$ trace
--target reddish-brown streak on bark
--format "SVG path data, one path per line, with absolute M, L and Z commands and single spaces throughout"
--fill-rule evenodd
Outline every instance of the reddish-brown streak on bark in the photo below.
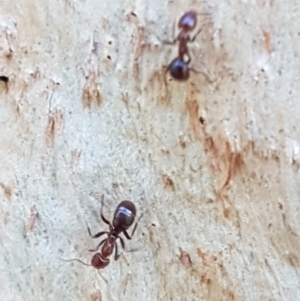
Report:
M 170 188 L 174 190 L 174 183 L 173 181 L 168 175 L 164 174 L 163 173 L 162 178 L 164 185 L 165 188 Z
M 264 45 L 268 53 L 271 53 L 271 38 L 270 33 L 266 32 L 268 31 L 263 30 L 264 41 Z
M 201 122 L 201 118 L 199 118 L 199 103 L 195 100 L 188 100 L 186 103 L 186 108 L 190 121 L 191 128 L 195 135 L 196 139 L 201 142 L 207 155 L 209 165 L 213 175 L 213 182 L 215 193 L 223 208 L 223 216 L 228 219 L 233 219 L 233 220 L 239 228 L 239 220 L 238 213 L 232 204 L 227 199 L 226 194 L 230 186 L 231 181 L 242 168 L 244 165 L 244 155 L 250 151 L 253 147 L 252 142 L 248 142 L 242 151 L 238 152 L 234 151 L 230 143 L 223 135 L 223 133 L 214 133 L 214 137 L 206 133 L 205 123 Z
M 122 284 L 123 288 L 123 294 L 125 295 L 128 284 L 132 277 L 131 274 L 127 274 Z
M 181 249 L 182 248 L 179 248 L 180 252 L 180 258 L 179 256 L 180 261 L 184 267 L 188 269 L 192 266 L 192 262 L 189 254 Z
M 93 41 L 89 59 L 88 60 L 87 68 L 88 70 L 88 75 L 84 78 L 86 78 L 86 81 L 83 89 L 82 98 L 83 104 L 83 108 L 87 108 L 85 107 L 91 108 L 92 104 L 96 104 L 94 105 L 99 106 L 101 105 L 103 100 L 98 88 L 98 84 L 100 75 L 100 71 L 98 65 L 99 60 L 100 60 L 98 55 L 100 46 L 98 42 L 93 39 Z M 103 24 L 103 27 L 105 27 L 106 21 L 106 19 Z
M 144 39 L 144 33 L 145 29 L 139 24 L 139 20 L 137 15 L 131 12 L 126 15 L 125 18 L 128 23 L 133 24 L 135 25 L 135 29 L 132 35 L 131 42 L 133 50 L 132 52 L 133 54 L 133 68 L 132 66 L 133 74 L 133 78 L 137 81 L 139 74 L 139 61 L 142 56 L 142 54 L 144 47 L 143 41 Z
M 186 148 L 186 143 L 181 136 L 179 139 L 179 143 L 180 145 L 183 149 Z
M 27 230 L 28 233 L 33 231 L 34 226 L 37 218 L 38 218 L 38 213 L 34 204 L 31 208 L 31 213 L 28 225 Z
M 167 105 L 170 103 L 169 94 L 168 88 L 167 77 L 166 73 L 161 71 L 162 67 L 160 69 L 153 71 L 150 76 L 148 80 L 148 83 L 144 89 L 148 94 L 147 96 L 151 95 L 152 98 L 153 96 L 153 91 L 157 91 L 158 93 L 156 97 L 154 98 L 158 99 L 158 104 Z
M 287 256 L 287 263 L 292 266 L 296 268 L 299 268 L 300 266 L 300 261 L 296 253 L 292 252 L 290 252 Z
M 230 153 L 229 165 L 227 177 L 225 182 L 222 188 L 223 189 L 227 187 L 229 185 L 230 181 L 236 173 L 239 168 L 243 165 L 243 161 L 240 153 Z
M 205 291 L 205 300 L 215 300 L 216 297 L 215 292 L 217 291 L 222 292 L 223 298 L 217 300 L 235 300 L 234 287 L 233 283 L 231 283 L 229 275 L 226 270 L 221 260 L 222 256 L 222 252 L 217 253 L 217 255 L 211 254 L 204 252 L 199 248 L 197 248 L 197 253 L 200 258 L 202 262 L 202 266 L 199 275 L 200 282 L 206 287 Z M 222 279 L 227 279 L 229 282 L 229 284 L 223 283 Z
M 100 291 L 97 291 L 90 294 L 90 300 L 93 301 L 102 301 L 102 297 Z
M 48 147 L 50 147 L 52 144 L 54 140 L 55 136 L 59 131 L 62 125 L 63 115 L 62 111 L 60 109 L 56 109 L 54 112 L 49 115 L 48 120 L 48 125 L 46 131 L 46 142 Z
M 199 106 L 196 100 L 189 100 L 187 101 L 186 102 L 186 109 L 189 115 L 191 127 L 194 133 L 196 133 L 199 121 L 198 121 L 199 119 L 198 114 Z
M 230 183 L 230 181 L 243 164 L 242 154 L 234 151 L 232 149 L 230 142 L 220 134 L 213 137 L 209 136 L 205 133 L 205 124 L 202 118 L 203 117 L 199 117 L 199 103 L 195 100 L 187 100 L 186 103 L 186 109 L 189 116 L 190 122 L 191 127 L 197 139 L 204 143 L 204 147 L 210 159 L 210 166 L 213 173 L 217 177 L 224 176 L 224 182 L 218 187 L 216 189 L 218 192 L 226 188 Z
M 2 183 L 0 183 L 0 187 L 3 189 L 4 193 L 7 198 L 11 198 L 12 194 L 12 190 L 11 188 L 7 186 Z
M 89 107 L 87 108 L 89 108 L 94 104 L 98 106 L 102 105 L 102 97 L 98 90 L 97 83 L 97 79 L 99 76 L 99 74 L 95 72 L 97 71 L 90 71 L 85 84 L 83 91 L 82 100 L 83 98 L 83 108 Z

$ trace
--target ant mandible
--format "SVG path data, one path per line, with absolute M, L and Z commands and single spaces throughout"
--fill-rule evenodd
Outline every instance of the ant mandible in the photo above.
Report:
M 103 212 L 104 195 L 102 195 L 101 206 L 101 218 L 105 223 L 109 225 L 109 231 L 102 231 L 94 235 L 92 235 L 89 227 L 87 225 L 88 232 L 90 236 L 94 239 L 98 238 L 107 233 L 107 237 L 100 242 L 95 249 L 88 250 L 92 252 L 96 252 L 92 257 L 90 265 L 85 263 L 79 259 L 75 259 L 65 260 L 63 261 L 78 261 L 84 265 L 91 266 L 97 269 L 103 269 L 109 265 L 110 261 L 109 256 L 111 256 L 115 248 L 115 254 L 114 259 L 118 260 L 119 256 L 117 243 L 116 242 L 118 238 L 120 240 L 122 249 L 125 250 L 125 244 L 123 239 L 120 235 L 122 232 L 128 240 L 131 240 L 136 230 L 139 221 L 143 215 L 142 214 L 135 225 L 131 234 L 131 237 L 127 232 L 128 228 L 133 224 L 136 214 L 136 209 L 134 204 L 130 201 L 126 200 L 121 202 L 117 207 L 115 211 L 113 219 L 112 224 L 104 217 Z M 102 245 L 101 251 L 97 252 L 100 248 Z
M 171 76 L 175 79 L 179 81 L 186 81 L 189 77 L 191 68 L 189 66 L 191 59 L 188 48 L 188 43 L 193 42 L 200 33 L 203 28 L 199 29 L 197 33 L 192 37 L 190 35 L 191 31 L 193 31 L 197 24 L 197 13 L 194 11 L 188 11 L 181 17 L 178 23 L 178 27 L 180 30 L 179 34 L 173 42 L 165 42 L 168 44 L 174 44 L 177 40 L 179 44 L 178 55 L 167 67 L 167 71 L 169 71 Z

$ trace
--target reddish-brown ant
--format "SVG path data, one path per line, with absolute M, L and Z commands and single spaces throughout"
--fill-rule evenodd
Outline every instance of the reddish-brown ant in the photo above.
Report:
M 121 254 L 118 254 L 118 247 L 116 242 L 118 238 L 120 240 L 122 249 L 125 250 L 125 244 L 123 239 L 119 234 L 123 233 L 127 239 L 131 240 L 134 234 L 137 227 L 138 223 L 142 216 L 141 215 L 134 227 L 131 236 L 127 233 L 127 229 L 133 224 L 136 214 L 136 209 L 134 204 L 130 201 L 122 201 L 117 207 L 115 211 L 113 219 L 112 224 L 104 217 L 103 213 L 103 209 L 104 195 L 102 195 L 101 208 L 101 218 L 105 223 L 109 225 L 109 231 L 102 231 L 94 235 L 92 235 L 89 227 L 87 225 L 88 232 L 90 236 L 94 239 L 98 238 L 107 233 L 107 237 L 100 242 L 95 249 L 88 250 L 92 252 L 97 252 L 93 256 L 90 265 L 85 263 L 79 259 L 75 259 L 65 260 L 63 261 L 78 261 L 87 266 L 92 266 L 97 269 L 103 269 L 109 265 L 110 259 L 107 257 L 111 256 L 115 248 L 115 254 L 114 259 L 117 260 Z M 101 251 L 97 253 L 98 250 L 102 245 Z
M 194 41 L 199 34 L 201 32 L 202 28 L 198 30 L 198 31 L 192 38 L 190 35 L 191 31 L 193 31 L 197 24 L 197 13 L 194 11 L 188 11 L 181 17 L 178 23 L 178 27 L 180 31 L 178 35 L 174 41 L 170 42 L 164 42 L 170 44 L 174 44 L 178 41 L 179 44 L 178 55 L 169 65 L 166 70 L 169 71 L 171 76 L 175 79 L 179 81 L 186 81 L 189 77 L 191 68 L 189 66 L 191 59 L 188 48 L 188 43 Z

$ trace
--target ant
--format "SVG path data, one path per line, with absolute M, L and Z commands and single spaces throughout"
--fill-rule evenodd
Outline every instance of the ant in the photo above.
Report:
M 197 13 L 194 11 L 188 11 L 182 16 L 178 22 L 178 27 L 180 31 L 178 35 L 174 41 L 170 42 L 164 42 L 167 44 L 175 44 L 176 40 L 179 43 L 178 56 L 171 62 L 167 68 L 167 72 L 169 71 L 171 76 L 175 79 L 179 81 L 186 81 L 189 77 L 191 68 L 189 66 L 191 59 L 188 48 L 188 42 L 194 42 L 196 38 L 202 30 L 202 28 L 198 30 L 198 32 L 191 38 L 190 34 L 195 28 L 197 24 Z
M 83 264 L 87 266 L 91 266 L 97 269 L 103 269 L 109 265 L 110 261 L 109 256 L 111 256 L 115 248 L 114 260 L 118 260 L 119 256 L 117 243 L 116 242 L 118 238 L 120 240 L 122 249 L 125 250 L 125 244 L 123 239 L 120 235 L 122 232 L 128 240 L 131 240 L 134 234 L 137 227 L 139 221 L 143 215 L 142 214 L 135 225 L 131 234 L 131 236 L 127 233 L 127 229 L 133 224 L 136 214 L 136 209 L 134 204 L 130 201 L 126 200 L 121 202 L 117 207 L 114 213 L 112 224 L 104 217 L 103 212 L 104 195 L 102 195 L 101 206 L 101 218 L 105 223 L 109 225 L 109 231 L 102 231 L 92 236 L 90 229 L 87 224 L 88 234 L 94 239 L 98 238 L 107 233 L 107 237 L 100 242 L 95 249 L 90 249 L 89 252 L 97 252 L 93 255 L 90 265 L 85 263 L 79 259 L 61 260 L 66 261 L 78 261 Z M 100 252 L 97 251 L 102 247 Z

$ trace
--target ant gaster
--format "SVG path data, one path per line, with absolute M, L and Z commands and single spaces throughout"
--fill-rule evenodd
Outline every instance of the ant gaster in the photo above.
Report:
M 178 56 L 171 62 L 167 68 L 173 78 L 180 81 L 186 81 L 189 77 L 191 68 L 189 66 L 191 59 L 188 48 L 188 43 L 194 41 L 200 32 L 201 32 L 202 28 L 198 30 L 198 31 L 192 38 L 190 35 L 191 31 L 193 31 L 197 24 L 197 13 L 194 11 L 188 11 L 181 17 L 178 23 L 178 27 L 180 31 L 176 39 L 172 42 L 165 42 L 168 44 L 174 44 L 177 40 L 179 44 Z
M 86 264 L 79 259 L 63 260 L 66 261 L 72 261 L 76 260 L 87 266 L 92 266 L 97 269 L 103 269 L 109 265 L 110 261 L 109 257 L 113 252 L 115 248 L 115 254 L 114 259 L 117 260 L 120 255 L 118 252 L 118 247 L 116 242 L 119 238 L 121 245 L 122 249 L 125 250 L 125 244 L 123 239 L 120 235 L 122 232 L 128 240 L 131 240 L 134 234 L 137 227 L 138 223 L 142 216 L 141 215 L 134 227 L 131 236 L 127 233 L 128 228 L 133 224 L 136 214 L 136 209 L 134 204 L 130 201 L 126 200 L 121 202 L 117 207 L 115 211 L 113 219 L 112 224 L 104 217 L 103 213 L 103 209 L 104 195 L 102 195 L 101 208 L 101 218 L 105 223 L 109 225 L 109 231 L 102 231 L 94 235 L 92 235 L 89 227 L 87 225 L 88 232 L 90 236 L 94 239 L 98 238 L 107 233 L 107 237 L 100 242 L 95 249 L 88 250 L 92 252 L 96 252 L 93 256 L 91 260 L 91 265 Z M 97 251 L 102 247 L 100 252 Z

